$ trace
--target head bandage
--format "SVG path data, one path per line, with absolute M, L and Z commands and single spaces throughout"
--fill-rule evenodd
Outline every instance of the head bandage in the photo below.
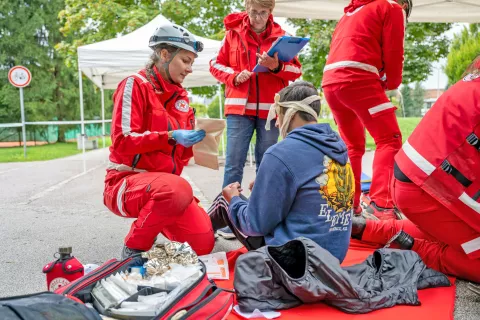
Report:
M 271 120 L 275 119 L 276 115 L 280 113 L 280 106 L 288 109 L 285 114 L 280 130 L 281 137 L 285 138 L 291 121 L 296 113 L 300 111 L 307 113 L 311 115 L 315 118 L 318 118 L 318 115 L 309 104 L 321 99 L 318 95 L 313 95 L 308 97 L 301 101 L 288 101 L 280 102 L 280 95 L 276 94 L 274 99 L 275 103 L 271 105 L 268 115 L 265 127 L 266 130 L 270 130 L 270 126 Z

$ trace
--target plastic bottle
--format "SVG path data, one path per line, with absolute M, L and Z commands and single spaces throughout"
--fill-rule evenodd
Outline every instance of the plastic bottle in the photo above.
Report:
M 131 270 L 128 276 L 129 280 L 141 280 L 143 279 L 141 269 L 141 267 L 131 267 Z

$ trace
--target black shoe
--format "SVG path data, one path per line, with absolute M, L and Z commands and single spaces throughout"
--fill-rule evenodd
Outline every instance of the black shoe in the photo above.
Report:
M 133 258 L 131 263 L 129 263 L 133 266 L 143 266 L 143 264 L 148 260 L 141 257 L 141 253 L 146 251 L 144 251 L 130 248 L 124 245 L 121 255 L 121 259 L 124 260 L 131 257 Z
M 412 249 L 414 242 L 414 238 L 402 230 L 401 230 L 389 240 L 385 246 L 385 247 L 389 247 L 391 243 L 395 243 L 399 245 L 401 249 L 410 250 Z
M 353 215 L 352 220 L 352 224 L 351 237 L 356 239 L 361 240 L 364 230 L 366 226 L 366 219 L 362 216 Z

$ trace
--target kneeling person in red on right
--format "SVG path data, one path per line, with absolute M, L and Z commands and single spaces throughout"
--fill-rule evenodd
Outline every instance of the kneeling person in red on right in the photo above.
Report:
M 429 267 L 460 278 L 480 283 L 480 138 L 480 54 L 466 71 L 464 77 L 441 96 L 412 133 L 395 157 L 394 178 L 391 185 L 391 196 L 396 206 L 410 220 L 380 222 L 355 218 L 351 235 L 364 241 L 382 244 L 390 242 L 404 249 L 410 249 L 418 253 Z

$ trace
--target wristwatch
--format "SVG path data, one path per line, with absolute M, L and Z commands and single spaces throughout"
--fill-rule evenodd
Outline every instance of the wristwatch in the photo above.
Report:
M 283 65 L 279 60 L 279 62 L 277 68 L 273 69 L 274 70 L 270 69 L 270 73 L 271 72 L 275 74 L 277 73 L 282 69 Z
M 173 135 L 173 131 L 168 131 L 168 144 L 169 144 L 173 146 L 177 144 L 177 142 L 174 138 Z

